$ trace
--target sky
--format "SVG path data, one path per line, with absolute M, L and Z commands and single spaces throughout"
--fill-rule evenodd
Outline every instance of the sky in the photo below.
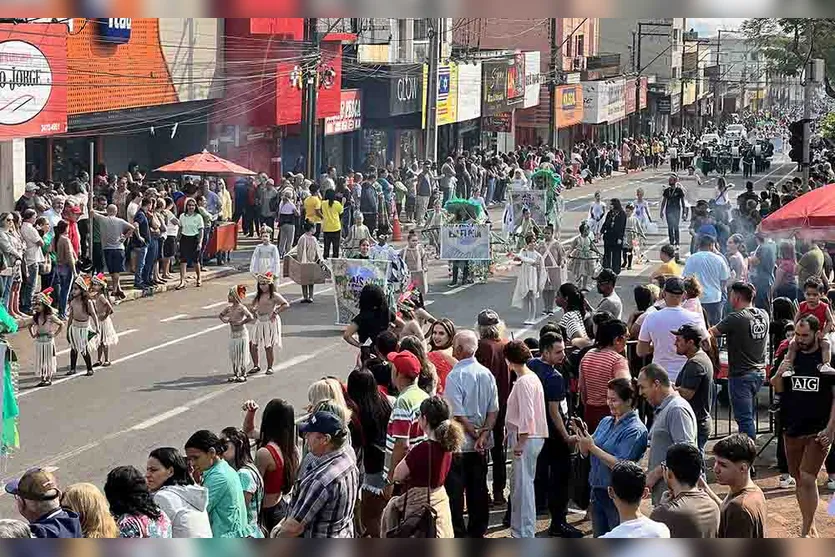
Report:
M 738 29 L 746 18 L 687 18 L 686 27 L 689 31 L 690 27 L 699 32 L 700 36 L 706 37 L 711 37 L 716 35 L 718 29 Z

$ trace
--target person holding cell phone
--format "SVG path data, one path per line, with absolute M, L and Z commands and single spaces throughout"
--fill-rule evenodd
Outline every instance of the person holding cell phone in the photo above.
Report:
M 610 381 L 607 386 L 607 403 L 611 412 L 611 416 L 604 417 L 592 435 L 585 424 L 580 418 L 572 418 L 572 433 L 578 437 L 580 452 L 591 457 L 591 468 L 589 480 L 591 488 L 591 513 L 594 537 L 600 537 L 618 526 L 620 521 L 618 512 L 607 491 L 611 484 L 611 471 L 618 462 L 625 460 L 636 462 L 640 460 L 647 448 L 648 434 L 646 427 L 641 421 L 635 408 L 637 400 L 637 390 L 632 380 L 624 378 L 617 378 Z

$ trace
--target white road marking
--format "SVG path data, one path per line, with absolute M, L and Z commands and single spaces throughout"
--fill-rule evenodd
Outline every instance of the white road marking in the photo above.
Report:
M 138 332 L 138 329 L 129 329 L 122 332 L 117 333 L 117 335 L 120 339 L 123 337 L 133 333 Z M 56 356 L 62 356 L 70 353 L 70 349 L 68 348 L 56 353 Z M 22 392 L 20 396 L 24 396 Z M 59 382 L 57 380 L 54 384 Z
M 456 294 L 469 288 L 473 286 L 476 283 L 471 283 L 463 285 L 462 285 L 442 293 L 440 294 L 447 296 L 451 295 Z
M 188 411 L 191 408 L 184 406 L 177 407 L 169 411 L 159 414 L 154 417 L 135 425 L 131 429 L 131 431 L 136 431 L 148 429 L 153 426 L 166 420 Z
M 254 376 L 250 376 L 247 383 L 234 383 L 219 389 L 192 401 L 189 406 L 179 406 L 128 428 L 106 435 L 98 440 L 57 455 L 49 457 L 36 466 L 51 469 L 57 469 L 56 464 L 68 460 L 97 447 L 106 442 L 117 438 L 133 431 L 146 430 L 161 423 L 186 412 L 199 405 L 247 384 L 249 381 L 273 377 L 262 374 Z M 293 368 L 309 361 L 343 344 L 340 340 L 311 353 L 300 355 L 285 361 L 274 367 L 276 373 Z M 21 477 L 26 470 L 22 470 L 8 477 L 12 479 Z
M 540 323 L 544 321 L 553 317 L 552 315 L 543 315 L 536 320 L 532 325 L 525 326 L 525 327 L 512 332 L 512 337 L 516 340 L 524 340 L 523 337 Z
M 163 319 L 160 320 L 160 323 L 166 323 L 180 319 L 189 316 L 186 314 L 179 314 Z
M 435 300 L 426 300 L 424 303 L 424 307 L 429 306 L 435 303 Z

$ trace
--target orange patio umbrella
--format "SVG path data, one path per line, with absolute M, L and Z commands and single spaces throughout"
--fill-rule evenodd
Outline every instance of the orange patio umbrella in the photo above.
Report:
M 254 175 L 257 173 L 253 171 L 217 156 L 204 149 L 202 152 L 184 158 L 178 161 L 168 164 L 156 169 L 156 172 L 179 173 L 214 174 Z

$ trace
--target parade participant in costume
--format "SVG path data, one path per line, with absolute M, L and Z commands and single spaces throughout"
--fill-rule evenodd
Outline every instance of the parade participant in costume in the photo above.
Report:
M 590 205 L 588 223 L 594 235 L 594 241 L 597 242 L 600 240 L 602 226 L 606 212 L 606 205 L 601 202 L 601 195 L 598 190 L 594 195 L 594 202 Z
M 633 259 L 637 254 L 637 260 L 640 265 L 642 258 L 641 241 L 646 239 L 644 228 L 639 217 L 634 214 L 635 208 L 632 203 L 628 203 L 625 208 L 626 214 L 626 221 L 625 230 L 622 247 L 622 266 L 628 270 L 632 270 Z
M 449 215 L 442 207 L 440 198 L 436 198 L 434 202 L 433 207 L 426 215 L 426 222 L 424 226 L 424 231 L 427 235 L 431 246 L 435 249 L 435 259 L 439 258 L 440 250 L 440 227 L 449 220 Z
M 246 286 L 239 285 L 230 289 L 228 296 L 229 305 L 220 313 L 219 318 L 222 322 L 230 325 L 230 331 L 229 354 L 233 375 L 229 377 L 228 382 L 245 382 L 247 370 L 250 365 L 249 336 L 246 325 L 253 321 L 253 316 L 243 303 L 246 292 Z
M 582 222 L 579 228 L 580 235 L 575 238 L 572 244 L 569 254 L 571 261 L 570 269 L 578 287 L 582 290 L 587 290 L 587 286 L 590 279 L 594 276 L 595 264 L 597 260 L 602 256 L 594 244 L 594 240 L 588 223 Z
M 2 422 L 0 422 L 0 464 L 6 467 L 8 463 L 4 459 L 8 458 L 15 449 L 19 448 L 20 442 L 18 426 L 19 418 L 19 407 L 18 403 L 19 391 L 18 382 L 19 372 L 17 368 L 17 357 L 5 338 L 7 334 L 13 334 L 18 332 L 17 322 L 10 315 L 4 306 L 0 305 L 0 361 L 3 365 L 2 386 Z
M 63 323 L 55 314 L 52 304 L 52 288 L 48 288 L 35 296 L 36 311 L 33 317 L 33 322 L 29 328 L 29 332 L 35 342 L 34 367 L 35 374 L 42 378 L 37 387 L 50 386 L 57 369 L 57 360 L 54 340 L 63 328 Z
M 547 274 L 543 257 L 536 249 L 535 243 L 536 239 L 533 234 L 528 234 L 525 239 L 525 248 L 513 257 L 514 260 L 522 263 L 517 280 L 512 301 L 513 307 L 521 308 L 525 307 L 528 312 L 528 318 L 523 324 L 532 326 L 536 321 L 536 299 L 539 298 L 547 280 Z
M 94 367 L 97 366 L 109 367 L 111 365 L 110 358 L 110 348 L 118 344 L 118 336 L 112 321 L 112 316 L 114 312 L 113 304 L 109 296 L 106 278 L 101 273 L 92 277 L 91 282 L 91 298 L 94 302 L 99 321 L 98 336 L 97 340 L 98 348 L 98 360 Z
M 638 188 L 636 191 L 636 200 L 634 203 L 634 214 L 638 219 L 644 231 L 647 230 L 648 226 L 652 221 L 648 203 L 644 198 L 645 192 L 643 188 Z
M 522 217 L 519 226 L 516 231 L 517 237 L 517 248 L 522 249 L 526 244 L 526 238 L 529 234 L 533 234 L 535 237 L 539 235 L 541 231 L 535 222 L 531 217 L 530 211 L 528 207 L 523 207 L 522 212 Z
M 408 243 L 407 247 L 403 249 L 401 255 L 405 263 L 409 270 L 412 282 L 419 291 L 423 294 L 427 294 L 427 279 L 426 281 L 427 265 L 425 251 L 419 240 L 417 232 L 413 229 L 409 231 L 407 239 Z
M 68 325 L 67 329 L 68 341 L 71 347 L 70 356 L 70 369 L 66 375 L 74 375 L 77 371 L 76 367 L 79 354 L 83 357 L 87 370 L 87 377 L 94 374 L 91 358 L 91 352 L 96 346 L 94 337 L 99 327 L 98 319 L 94 303 L 89 297 L 90 277 L 83 275 L 78 275 L 75 280 L 71 290 L 69 308 L 67 321 Z
M 269 272 L 272 276 L 278 276 L 281 259 L 277 246 L 272 243 L 272 229 L 266 226 L 262 226 L 260 231 L 262 243 L 256 246 L 253 252 L 250 263 L 250 273 L 256 276 L 260 276 Z
M 372 236 L 367 226 L 364 225 L 364 218 L 362 214 L 358 212 L 355 216 L 355 224 L 350 229 L 349 234 L 345 242 L 345 248 L 350 252 L 354 252 L 358 251 L 362 240 L 372 241 Z
M 275 280 L 272 273 L 268 272 L 257 277 L 258 282 L 257 289 L 251 308 L 255 321 L 250 346 L 251 357 L 253 364 L 249 374 L 260 373 L 259 360 L 259 347 L 264 347 L 267 364 L 267 375 L 273 375 L 274 355 L 275 349 L 281 350 L 282 345 L 280 313 L 287 310 L 290 306 L 286 299 L 276 291 Z
M 554 227 L 549 224 L 544 229 L 544 240 L 543 244 L 539 246 L 538 251 L 542 254 L 547 275 L 547 279 L 542 293 L 544 305 L 544 314 L 553 315 L 555 308 L 554 306 L 557 289 L 566 281 L 566 258 L 565 251 L 560 241 L 554 237 Z
M 301 264 L 310 263 L 314 263 L 321 264 L 321 258 L 317 241 L 314 234 L 314 225 L 307 220 L 303 225 L 304 234 L 300 237 L 296 246 L 287 254 L 296 258 Z M 301 284 L 303 298 L 300 303 L 312 303 L 313 299 L 314 283 L 308 284 Z

